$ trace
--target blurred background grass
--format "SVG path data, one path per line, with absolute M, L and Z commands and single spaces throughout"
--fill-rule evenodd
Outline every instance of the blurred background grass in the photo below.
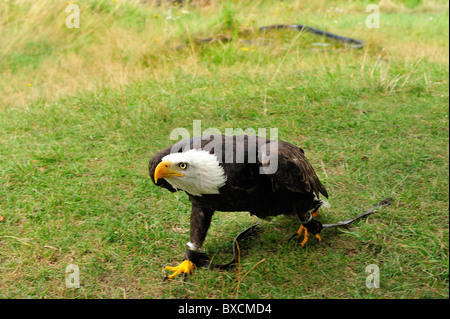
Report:
M 279 67 L 281 57 L 286 68 L 293 65 L 300 69 L 310 69 L 316 65 L 300 57 L 305 53 L 305 36 L 296 39 L 296 46 L 274 47 L 258 46 L 258 52 L 253 55 L 249 45 L 237 43 L 198 47 L 190 45 L 199 37 L 216 37 L 221 34 L 235 35 L 242 31 L 254 31 L 260 26 L 281 23 L 296 23 L 309 25 L 356 38 L 364 39 L 371 54 L 365 58 L 375 58 L 389 46 L 389 56 L 412 63 L 422 56 L 432 61 L 448 63 L 446 32 L 448 33 L 447 11 L 448 3 L 444 1 L 381 1 L 381 29 L 369 29 L 365 28 L 365 7 L 371 1 L 316 1 L 309 3 L 294 1 L 281 2 L 275 1 L 225 1 L 203 6 L 174 6 L 172 1 L 163 1 L 158 7 L 154 2 L 132 1 L 84 1 L 80 3 L 81 27 L 70 29 L 64 25 L 69 13 L 64 12 L 69 2 L 44 0 L 40 1 L 4 1 L 0 4 L 2 33 L 0 41 L 1 104 L 22 104 L 42 98 L 49 100 L 80 91 L 95 91 L 106 87 L 119 89 L 142 79 L 158 79 L 176 76 L 179 72 L 194 74 L 210 74 L 218 71 L 222 73 L 246 71 L 250 75 L 261 72 L 258 66 L 263 64 L 265 72 L 272 72 Z M 327 61 L 328 55 L 316 55 L 317 62 L 332 68 L 335 61 Z M 354 55 L 341 55 L 338 59 L 354 61 Z M 249 50 L 236 54 L 236 47 Z M 286 50 L 295 51 L 287 55 Z

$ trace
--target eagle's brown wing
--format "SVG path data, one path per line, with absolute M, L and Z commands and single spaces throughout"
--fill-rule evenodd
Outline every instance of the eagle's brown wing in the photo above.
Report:
M 272 183 L 273 190 L 278 191 L 284 189 L 294 192 L 305 193 L 315 193 L 318 198 L 320 193 L 321 194 L 328 198 L 328 194 L 325 188 L 320 181 L 311 165 L 304 154 L 303 150 L 300 148 L 287 142 L 279 141 L 278 144 L 278 168 L 274 174 L 267 174 Z

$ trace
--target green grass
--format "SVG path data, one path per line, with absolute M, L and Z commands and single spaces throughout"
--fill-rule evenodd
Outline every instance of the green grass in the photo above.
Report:
M 320 1 L 307 5 L 300 1 L 270 2 L 227 2 L 205 7 L 160 7 L 130 2 L 90 1 L 78 30 L 67 30 L 64 25 L 64 6 L 45 8 L 33 3 L 11 1 L 1 21 L 6 30 L 2 39 L 10 39 L 37 24 L 42 30 L 11 43 L 1 43 L 0 121 L 0 298 L 448 298 L 449 204 L 448 136 L 448 5 L 443 1 L 392 1 L 382 8 L 381 29 L 365 29 L 365 2 Z M 255 233 L 241 243 L 241 264 L 229 271 L 197 270 L 186 283 L 178 279 L 162 285 L 163 266 L 180 263 L 189 234 L 190 203 L 185 193 L 170 193 L 153 185 L 146 172 L 149 158 L 170 143 L 170 131 L 179 126 L 192 131 L 192 120 L 202 120 L 202 128 L 278 128 L 279 138 L 302 146 L 328 191 L 332 208 L 321 212 L 320 220 L 325 223 L 351 218 L 386 197 L 395 198 L 392 205 L 345 229 L 323 231 L 323 245 L 311 241 L 304 250 L 287 239 L 299 227 L 297 220 L 281 216 L 262 222 Z M 195 46 L 194 38 L 223 34 L 238 35 L 246 28 L 285 22 L 303 23 L 364 40 L 367 48 L 355 51 L 310 51 L 305 36 L 283 39 L 270 46 L 253 46 L 236 41 Z M 247 213 L 223 213 L 216 213 L 203 248 L 218 261 L 229 261 L 234 236 L 258 220 Z M 65 267 L 76 263 L 80 269 L 80 289 L 69 289 L 65 285 Z M 366 289 L 366 265 L 375 264 L 380 268 L 380 289 Z M 23 24 L 14 24 L 28 12 L 27 5 L 37 12 Z M 165 19 L 169 8 L 176 20 Z

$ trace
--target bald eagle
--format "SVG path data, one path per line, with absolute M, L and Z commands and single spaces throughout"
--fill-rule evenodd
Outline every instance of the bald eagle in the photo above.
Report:
M 213 215 L 216 211 L 227 212 L 236 211 L 244 211 L 261 218 L 283 214 L 298 216 L 301 226 L 295 235 L 299 237 L 304 233 L 304 237 L 301 246 L 305 245 L 312 233 L 320 241 L 319 233 L 323 225 L 313 218 L 318 214 L 318 208 L 329 204 L 319 198 L 320 194 L 328 198 L 328 194 L 304 154 L 301 148 L 283 141 L 276 141 L 249 135 L 228 136 L 220 135 L 204 135 L 180 141 L 156 153 L 149 162 L 149 173 L 154 183 L 173 192 L 181 190 L 187 194 L 192 205 L 190 221 L 190 241 L 187 245 L 189 251 L 196 252 L 202 247 Z M 173 272 L 169 280 L 181 273 L 190 274 L 196 267 L 195 263 L 187 258 L 177 267 L 165 267 Z

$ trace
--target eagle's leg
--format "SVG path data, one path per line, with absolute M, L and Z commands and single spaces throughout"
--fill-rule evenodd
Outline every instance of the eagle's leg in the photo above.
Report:
M 300 238 L 300 236 L 304 229 L 305 234 L 301 243 L 300 244 L 302 248 L 304 247 L 309 240 L 311 234 L 312 233 L 308 231 L 307 228 L 302 225 L 301 226 L 298 232 L 296 232 L 300 234 L 298 234 L 298 238 Z M 320 243 L 322 239 L 319 234 L 314 234 L 314 236 Z
M 176 267 L 166 266 L 165 270 L 173 271 L 172 274 L 164 278 L 164 281 L 172 279 L 181 273 L 185 276 L 192 274 L 195 269 L 203 263 L 201 262 L 207 258 L 206 254 L 199 251 L 198 250 L 202 245 L 205 239 L 214 211 L 200 208 L 192 204 L 190 235 L 190 241 L 187 246 L 185 257 L 182 263 Z
M 304 232 L 304 236 L 302 241 L 300 244 L 302 248 L 304 247 L 309 240 L 311 233 L 311 232 L 307 230 L 309 229 L 303 225 L 305 224 L 302 224 L 296 234 L 294 234 L 291 238 L 295 237 L 299 239 Z M 319 210 L 317 209 L 311 213 L 311 220 L 319 215 Z M 319 234 L 315 232 L 314 236 L 320 243 L 322 239 Z

